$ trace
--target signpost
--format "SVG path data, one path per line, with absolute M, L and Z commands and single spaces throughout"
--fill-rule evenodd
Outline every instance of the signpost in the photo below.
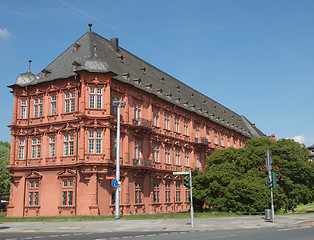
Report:
M 180 172 L 173 172 L 173 175 L 189 175 L 189 177 L 185 179 L 189 180 L 189 183 L 184 184 L 186 187 L 190 188 L 190 199 L 191 207 L 190 205 L 191 219 L 191 226 L 193 229 L 194 225 L 194 215 L 193 202 L 192 185 L 192 178 L 191 169 L 190 171 Z
M 111 183 L 113 187 L 118 187 L 118 180 L 117 179 L 113 179 Z
M 274 222 L 274 212 L 273 195 L 273 183 L 274 179 L 272 179 L 272 174 L 271 172 L 272 168 L 271 163 L 272 165 L 272 160 L 270 156 L 271 153 L 270 150 L 267 150 L 266 153 L 267 157 L 266 160 L 267 168 L 269 175 L 269 180 L 267 184 L 268 184 L 269 187 L 270 185 L 271 193 L 271 202 L 272 222 Z
M 115 179 L 115 176 L 106 176 L 105 180 L 106 179 L 107 180 L 111 180 Z

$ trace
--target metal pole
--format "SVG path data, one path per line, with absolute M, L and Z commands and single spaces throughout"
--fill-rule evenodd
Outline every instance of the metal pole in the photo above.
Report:
M 189 173 L 190 181 L 190 201 L 191 207 L 190 205 L 191 219 L 191 226 L 193 229 L 194 225 L 194 216 L 193 201 L 192 186 L 192 178 L 191 169 Z
M 115 204 L 115 216 L 117 219 L 120 218 L 120 102 L 117 106 L 117 132 L 116 143 L 117 141 L 116 148 L 116 179 L 118 182 L 118 186 L 116 187 Z
M 275 213 L 274 215 L 274 210 L 273 195 L 273 187 L 271 187 L 271 206 L 272 218 L 272 222 L 276 221 L 275 220 L 274 217 Z M 270 179 L 272 183 L 273 181 L 271 174 L 271 171 L 269 171 L 270 175 Z

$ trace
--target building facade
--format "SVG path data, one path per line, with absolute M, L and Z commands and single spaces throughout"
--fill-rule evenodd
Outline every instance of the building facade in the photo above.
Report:
M 188 171 L 192 168 L 204 169 L 206 158 L 216 149 L 231 147 L 241 148 L 248 138 L 264 136 L 262 132 L 246 119 L 137 57 L 120 47 L 117 38 L 107 40 L 90 30 L 36 76 L 29 71 L 18 76 L 15 84 L 11 86 L 14 99 L 13 120 L 10 126 L 12 138 L 10 162 L 9 169 L 12 176 L 9 205 L 7 209 L 7 216 L 103 215 L 113 215 L 115 210 L 115 188 L 111 186 L 111 177 L 115 176 L 116 160 L 117 109 L 112 105 L 112 101 L 123 101 L 127 104 L 121 110 L 120 162 L 121 168 L 121 193 L 120 206 L 121 214 L 132 214 L 182 212 L 190 210 L 189 190 L 183 186 L 183 175 L 173 175 L 173 171 Z

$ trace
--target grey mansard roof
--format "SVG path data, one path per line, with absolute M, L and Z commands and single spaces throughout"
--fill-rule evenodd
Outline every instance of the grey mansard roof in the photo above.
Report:
M 241 116 L 183 83 L 139 58 L 122 48 L 118 44 L 118 39 L 111 39 L 110 41 L 91 31 L 88 31 L 71 46 L 36 76 L 32 76 L 25 81 L 21 81 L 21 73 L 15 84 L 20 86 L 33 85 L 58 79 L 65 79 L 77 75 L 80 70 L 85 70 L 91 72 L 97 72 L 104 73 L 111 72 L 115 74 L 115 79 L 134 86 L 150 93 L 154 94 L 158 97 L 200 115 L 208 118 L 212 121 L 238 132 L 248 137 L 260 137 L 265 136 L 258 128 L 243 116 Z

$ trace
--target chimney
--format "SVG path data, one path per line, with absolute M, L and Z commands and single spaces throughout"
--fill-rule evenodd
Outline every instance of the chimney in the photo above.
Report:
M 110 42 L 113 47 L 115 51 L 119 51 L 119 39 L 117 38 L 114 38 L 110 39 Z

